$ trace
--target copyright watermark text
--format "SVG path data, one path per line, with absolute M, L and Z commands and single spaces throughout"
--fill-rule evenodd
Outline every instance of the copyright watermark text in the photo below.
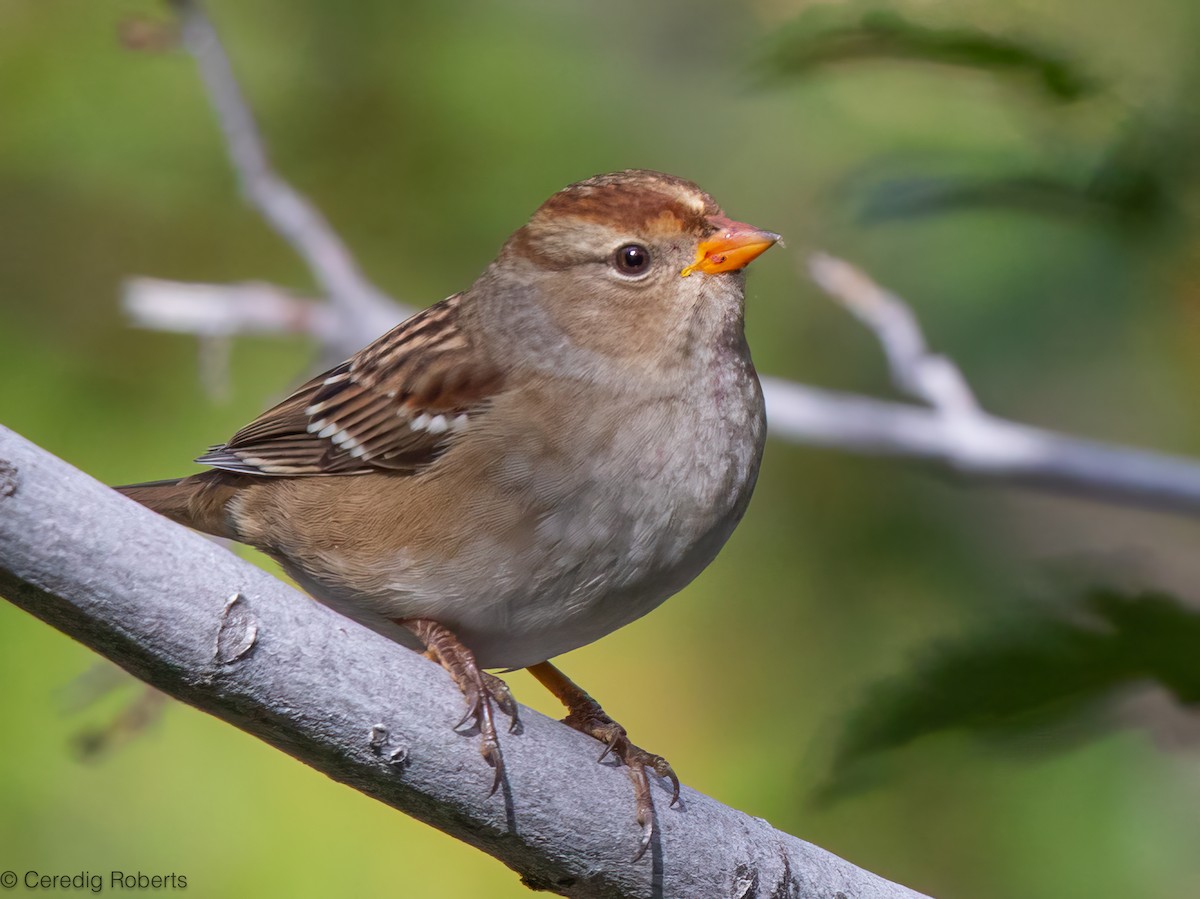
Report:
M 82 871 L 69 873 L 45 872 L 32 869 L 20 872 L 9 869 L 0 871 L 0 887 L 6 890 L 22 887 L 26 890 L 42 890 L 49 891 L 64 890 L 100 893 L 107 889 L 116 891 L 171 890 L 187 889 L 188 883 L 186 875 L 174 872 L 164 873 L 148 873 L 140 871 L 112 871 L 105 873 Z

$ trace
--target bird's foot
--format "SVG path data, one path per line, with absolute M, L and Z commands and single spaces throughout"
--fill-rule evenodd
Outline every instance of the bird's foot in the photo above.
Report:
M 663 757 L 648 752 L 630 741 L 625 728 L 613 720 L 594 699 L 550 663 L 544 662 L 527 669 L 567 707 L 568 713 L 562 722 L 592 737 L 605 745 L 599 760 L 611 754 L 627 766 L 635 790 L 636 820 L 642 830 L 642 839 L 633 860 L 638 861 L 650 845 L 655 829 L 654 805 L 647 770 L 671 781 L 673 790 L 670 806 L 676 806 L 680 796 L 680 782 L 672 767 Z
M 510 718 L 509 733 L 516 732 L 520 727 L 518 707 L 507 684 L 498 677 L 480 669 L 471 651 L 447 628 L 430 619 L 402 619 L 397 622 L 415 634 L 425 647 L 427 656 L 441 665 L 448 673 L 464 695 L 467 707 L 465 714 L 455 726 L 456 731 L 471 722 L 479 729 L 482 755 L 495 772 L 489 797 L 496 792 L 504 777 L 504 764 L 493 714 L 493 705 Z
M 627 766 L 635 791 L 636 821 L 642 829 L 642 839 L 633 860 L 638 861 L 648 848 L 654 832 L 654 805 L 647 770 L 652 771 L 659 776 L 668 779 L 672 785 L 671 807 L 679 802 L 680 782 L 672 767 L 663 757 L 646 751 L 629 740 L 625 728 L 609 717 L 589 695 L 586 702 L 569 708 L 563 723 L 592 737 L 606 745 L 598 760 L 602 760 L 611 753 Z

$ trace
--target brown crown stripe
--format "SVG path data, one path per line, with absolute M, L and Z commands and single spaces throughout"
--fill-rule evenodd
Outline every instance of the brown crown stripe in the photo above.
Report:
M 721 214 L 720 208 L 711 197 L 692 182 L 663 173 L 641 170 L 598 176 L 567 187 L 550 197 L 534 215 L 533 221 L 565 215 L 639 230 L 674 219 L 674 227 L 682 231 L 705 230 L 708 216 Z

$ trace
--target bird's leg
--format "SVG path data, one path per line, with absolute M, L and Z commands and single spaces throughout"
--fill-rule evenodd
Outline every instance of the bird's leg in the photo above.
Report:
M 504 776 L 504 765 L 492 712 L 492 702 L 511 719 L 510 734 L 519 728 L 518 707 L 508 687 L 503 680 L 479 668 L 471 651 L 447 628 L 430 618 L 396 619 L 396 622 L 413 633 L 426 648 L 426 655 L 445 669 L 462 692 L 467 702 L 467 710 L 462 719 L 454 726 L 456 730 L 472 719 L 479 728 L 481 740 L 481 754 L 495 772 L 489 796 L 496 792 Z
M 635 790 L 637 823 L 642 827 L 642 840 L 634 861 L 639 860 L 649 846 L 654 830 L 654 806 L 647 773 L 647 768 L 672 782 L 673 790 L 671 805 L 677 804 L 680 793 L 680 782 L 670 764 L 660 756 L 647 752 L 630 741 L 624 728 L 610 718 L 592 697 L 549 662 L 543 662 L 526 668 L 530 673 L 562 702 L 569 712 L 562 722 L 606 744 L 600 756 L 601 760 L 611 752 L 628 767 Z

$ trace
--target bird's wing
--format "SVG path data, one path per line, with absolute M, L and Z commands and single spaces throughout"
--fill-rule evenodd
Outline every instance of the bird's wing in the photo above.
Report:
M 414 473 L 432 462 L 487 409 L 488 401 L 502 386 L 503 376 L 495 366 L 485 362 L 459 325 L 460 293 L 409 318 L 345 362 L 315 378 L 236 433 L 226 444 L 215 447 L 196 461 L 219 469 L 268 476 L 301 476 L 361 473 L 378 469 Z

